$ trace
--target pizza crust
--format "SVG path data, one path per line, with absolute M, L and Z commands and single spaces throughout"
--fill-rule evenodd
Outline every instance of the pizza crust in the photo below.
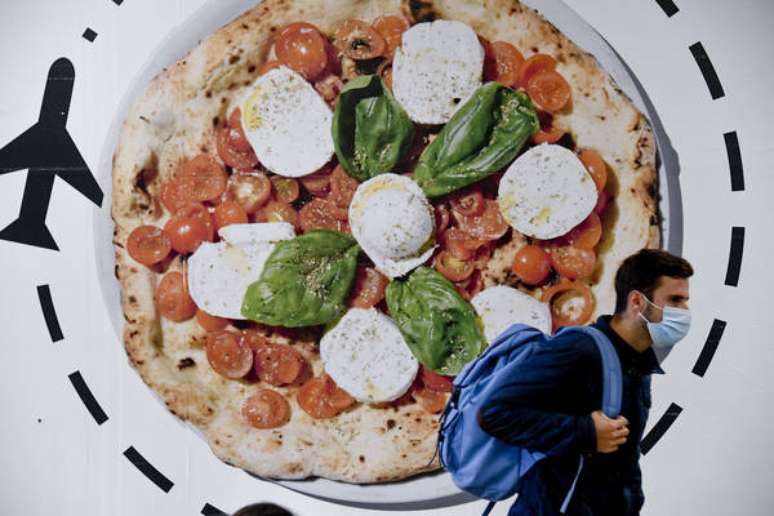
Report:
M 214 152 L 215 127 L 225 117 L 230 104 L 256 76 L 269 51 L 271 34 L 286 23 L 307 19 L 329 35 L 342 20 L 353 17 L 371 21 L 379 15 L 400 13 L 400 0 L 342 0 L 315 2 L 308 0 L 266 0 L 205 39 L 185 57 L 156 76 L 128 113 L 113 160 L 112 216 L 115 224 L 116 275 L 121 285 L 121 300 L 125 318 L 124 343 L 131 364 L 174 414 L 199 428 L 215 454 L 224 461 L 262 477 L 297 479 L 314 476 L 357 483 L 381 482 L 401 479 L 440 467 L 434 454 L 439 416 L 426 413 L 416 402 L 389 408 L 358 404 L 331 420 L 315 420 L 299 408 L 294 395 L 288 396 L 292 417 L 286 425 L 267 431 L 247 426 L 240 417 L 241 404 L 256 388 L 247 382 L 222 379 L 209 367 L 203 348 L 206 333 L 193 319 L 178 324 L 159 318 L 153 296 L 158 273 L 131 260 L 124 246 L 130 230 L 143 223 L 163 226 L 168 216 L 158 202 L 160 184 L 171 176 L 179 160 L 204 152 Z M 559 56 L 558 69 L 573 87 L 573 112 L 556 118 L 557 123 L 571 127 L 579 147 L 596 147 L 613 170 L 616 200 L 609 222 L 613 241 L 603 243 L 598 283 L 593 289 L 597 299 L 597 313 L 609 312 L 613 308 L 612 278 L 621 260 L 639 248 L 659 246 L 654 139 L 646 121 L 594 61 L 534 12 L 511 1 L 465 2 L 461 0 L 421 3 L 446 17 L 463 21 L 491 40 L 506 39 L 529 55 L 536 50 Z M 300 335 L 293 340 L 319 375 L 322 368 L 313 335 Z M 184 264 L 176 257 L 167 270 L 184 269 Z M 266 333 L 275 342 L 290 342 L 286 336 Z M 284 393 L 294 388 L 274 388 Z

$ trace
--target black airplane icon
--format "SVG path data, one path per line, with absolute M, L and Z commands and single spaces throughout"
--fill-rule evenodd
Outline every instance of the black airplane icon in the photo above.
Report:
M 60 177 L 97 206 L 101 206 L 104 194 L 66 129 L 66 125 L 70 104 L 75 75 L 72 63 L 66 58 L 59 58 L 50 66 L 38 122 L 0 149 L 0 175 L 23 169 L 28 169 L 19 217 L 0 232 L 0 239 L 58 251 L 58 247 L 45 222 L 55 177 Z

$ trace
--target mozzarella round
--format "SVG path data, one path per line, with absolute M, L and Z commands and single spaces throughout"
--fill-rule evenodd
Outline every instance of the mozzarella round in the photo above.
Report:
M 358 187 L 349 206 L 349 219 L 353 235 L 360 246 L 373 262 L 378 270 L 390 278 L 401 276 L 429 259 L 434 249 L 434 211 L 421 188 L 409 177 L 389 173 L 381 174 L 362 183 Z
M 573 152 L 559 145 L 543 144 L 530 149 L 512 163 L 500 181 L 498 193 L 498 203 L 503 216 L 513 228 L 525 235 L 540 239 L 549 239 L 563 235 L 584 220 L 591 212 L 596 204 L 598 195 L 595 183 L 583 164 Z
M 320 352 L 324 369 L 338 385 L 356 399 L 365 402 L 384 402 L 396 399 L 406 392 L 411 385 L 417 373 L 419 365 L 396 324 L 388 316 L 373 308 L 368 309 L 352 308 L 342 317 L 334 327 L 323 336 L 320 342 Z
M 393 94 L 414 122 L 426 124 L 440 124 L 448 122 L 455 112 L 482 83 L 484 51 L 474 30 L 460 21 L 439 20 L 416 24 L 403 33 L 401 46 L 396 50 L 393 63 Z
M 472 298 L 471 303 L 483 322 L 485 337 L 489 343 L 493 342 L 500 334 L 513 324 L 520 323 L 532 326 L 547 334 L 551 334 L 551 313 L 548 305 L 517 289 L 502 284 L 484 289 Z
M 255 80 L 241 103 L 241 120 L 245 134 L 262 165 L 276 174 L 289 177 L 299 177 L 315 172 L 330 160 L 335 150 L 331 131 L 332 115 L 331 110 L 315 89 L 299 74 L 287 67 L 281 66 L 266 73 Z
M 255 223 L 230 225 L 220 229 L 219 233 L 224 240 L 217 243 L 203 242 L 188 260 L 188 286 L 191 297 L 199 308 L 212 315 L 234 319 L 244 319 L 240 312 L 244 295 L 249 285 L 259 279 L 265 263 L 278 241 L 294 238 L 293 227 L 286 223 Z

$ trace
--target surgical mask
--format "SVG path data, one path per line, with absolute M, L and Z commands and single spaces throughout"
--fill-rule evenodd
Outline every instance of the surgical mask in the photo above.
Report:
M 661 322 L 650 322 L 641 312 L 639 316 L 646 323 L 648 331 L 653 342 L 654 347 L 667 350 L 674 346 L 676 343 L 686 336 L 690 328 L 691 316 L 690 311 L 686 309 L 668 306 L 660 307 L 651 301 L 643 294 L 642 294 L 648 303 L 655 307 L 663 312 L 663 316 Z

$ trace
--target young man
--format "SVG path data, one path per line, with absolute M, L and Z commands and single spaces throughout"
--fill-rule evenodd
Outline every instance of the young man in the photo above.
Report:
M 557 337 L 546 352 L 534 354 L 524 365 L 524 374 L 518 375 L 482 406 L 478 416 L 480 426 L 486 432 L 509 443 L 545 453 L 547 458 L 537 463 L 520 481 L 519 495 L 508 516 L 557 516 L 578 469 L 581 454 L 585 455 L 584 465 L 566 514 L 574 516 L 637 516 L 644 501 L 639 463 L 640 443 L 651 403 L 651 373 L 665 373 L 659 366 L 654 347 L 666 350 L 686 335 L 690 323 L 688 278 L 694 273 L 691 265 L 684 259 L 660 250 L 644 249 L 622 262 L 615 279 L 616 299 L 615 315 L 601 315 L 593 326 L 605 333 L 613 345 L 620 360 L 623 377 L 623 395 L 620 416 L 612 420 L 601 413 L 602 385 L 601 358 L 594 342 L 587 336 L 570 335 Z

